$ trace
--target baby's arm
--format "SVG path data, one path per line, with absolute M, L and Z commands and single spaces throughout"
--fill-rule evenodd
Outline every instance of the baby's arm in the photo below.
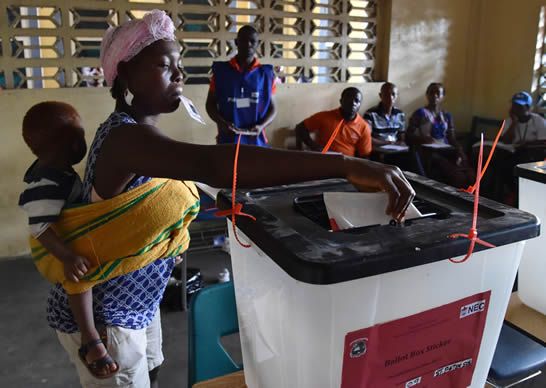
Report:
M 64 272 L 67 279 L 72 281 L 77 282 L 86 274 L 90 267 L 89 261 L 85 258 L 76 254 L 60 239 L 52 228 L 48 227 L 45 231 L 40 234 L 37 239 L 49 252 L 64 264 Z

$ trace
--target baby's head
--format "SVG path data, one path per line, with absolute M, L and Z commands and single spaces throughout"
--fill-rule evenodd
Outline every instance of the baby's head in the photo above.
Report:
M 62 102 L 52 101 L 47 101 L 36 104 L 28 110 L 23 120 L 23 137 L 26 143 L 34 154 L 44 162 L 67 166 L 79 163 L 85 155 L 87 148 L 80 117 L 75 108 L 68 104 Z

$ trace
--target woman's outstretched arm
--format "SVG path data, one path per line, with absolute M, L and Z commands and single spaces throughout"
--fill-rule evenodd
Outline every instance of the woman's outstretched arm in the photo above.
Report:
M 357 158 L 353 158 L 340 155 L 325 155 L 317 153 L 264 148 L 251 146 L 241 146 L 238 164 L 238 187 L 249 188 L 270 186 L 337 177 L 346 178 L 360 190 L 382 190 L 389 194 L 389 202 L 386 212 L 397 219 L 401 218 L 414 196 L 414 190 L 398 168 Z M 102 165 L 121 173 L 199 181 L 215 187 L 231 187 L 235 149 L 235 145 L 197 145 L 176 141 L 168 137 L 155 127 L 144 125 L 127 125 L 113 129 L 102 147 L 100 157 Z

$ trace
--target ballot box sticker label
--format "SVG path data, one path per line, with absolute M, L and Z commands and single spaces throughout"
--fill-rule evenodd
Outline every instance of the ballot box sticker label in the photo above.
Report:
M 462 387 L 470 385 L 478 356 L 487 314 L 491 291 L 486 291 L 428 310 L 406 317 L 350 332 L 345 334 L 341 388 L 389 387 L 406 388 L 417 386 L 424 388 Z

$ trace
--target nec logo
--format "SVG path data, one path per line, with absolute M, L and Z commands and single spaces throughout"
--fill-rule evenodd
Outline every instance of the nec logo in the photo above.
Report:
M 484 300 L 480 300 L 467 305 L 461 307 L 460 314 L 460 319 L 464 318 L 473 314 L 481 312 L 485 309 L 486 301 Z
M 410 388 L 415 386 L 421 383 L 422 377 L 417 377 L 405 383 L 405 388 Z

